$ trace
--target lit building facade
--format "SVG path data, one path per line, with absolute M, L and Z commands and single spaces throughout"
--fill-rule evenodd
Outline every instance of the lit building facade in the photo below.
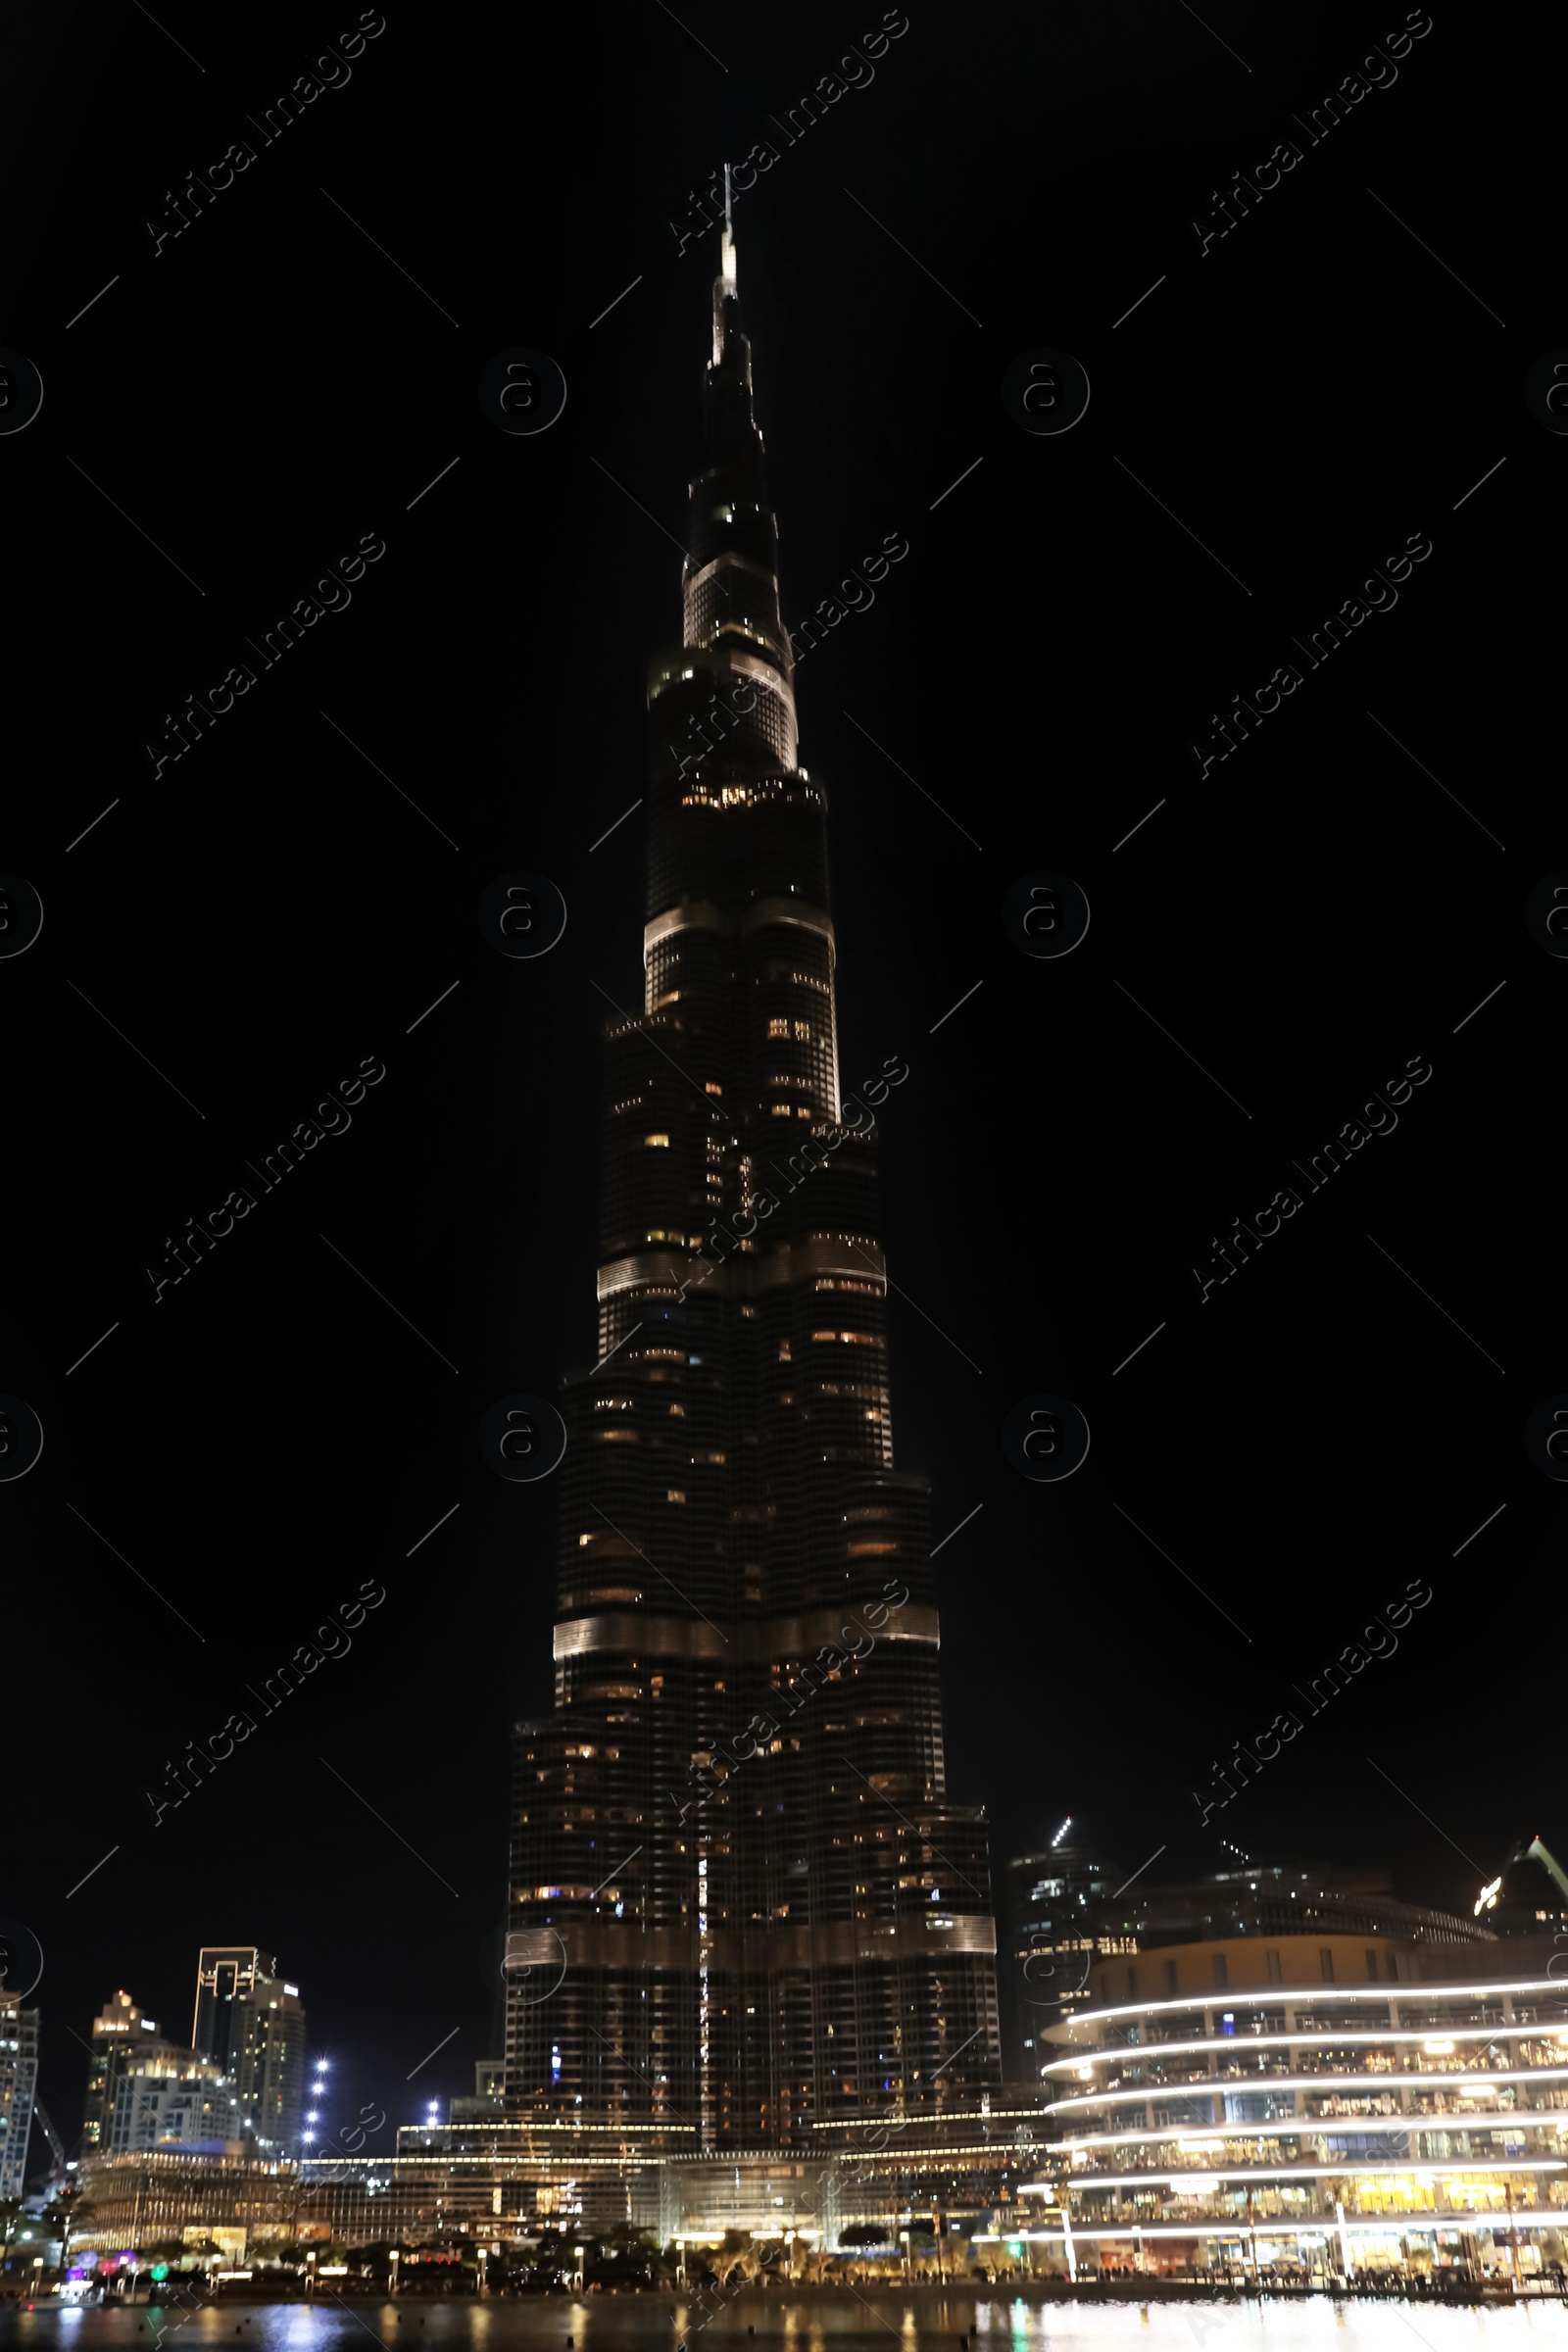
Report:
M 114 2156 L 175 2143 L 209 2147 L 254 2140 L 255 2134 L 242 2117 L 234 2084 L 217 2064 L 199 2059 L 194 2052 L 167 2049 L 160 2051 L 132 2050 L 116 2070 L 104 2114 L 100 2146 Z
M 1055 2052 L 1045 2068 L 1052 2145 L 1030 2189 L 1038 2204 L 1034 2241 L 1066 2264 L 1176 2271 L 1282 2267 L 1323 2277 L 1378 2267 L 1496 2269 L 1519 2277 L 1560 2257 L 1568 2220 L 1568 1986 L 1545 1975 L 1421 1975 L 1428 1953 L 1399 1940 L 1315 1930 L 1309 1936 L 1219 1939 L 1162 1950 L 1158 1972 L 1171 1972 L 1173 1995 L 1124 2003 L 1105 1975 L 1108 1992 L 1046 2031 Z
M 215 2238 L 238 2259 L 262 2244 L 280 2249 L 293 2242 L 301 2191 L 291 2165 L 259 2163 L 238 2144 L 222 2149 L 196 2150 L 173 2146 L 82 2159 L 79 2177 L 82 2192 L 80 2214 L 72 2230 L 73 2257 L 91 2253 L 104 2268 L 118 2263 L 120 2258 L 173 2238 Z
M 597 1368 L 567 1384 L 559 1546 L 555 1713 L 515 1731 L 506 2051 L 509 2113 L 589 2117 L 654 2134 L 691 2125 L 699 2152 L 810 2152 L 815 2126 L 885 2101 L 909 2114 L 969 2105 L 1001 2079 L 986 1819 L 947 1794 L 926 1482 L 895 1468 L 873 1110 L 902 1070 L 895 1055 L 855 1095 L 840 1084 L 824 788 L 798 764 L 792 646 L 780 619 L 775 547 L 728 226 L 715 286 L 703 466 L 691 484 L 681 643 L 651 663 L 644 1007 L 607 1031 Z
M 255 2132 L 260 2149 L 271 2156 L 290 2156 L 302 2149 L 306 2100 L 306 2015 L 297 1986 L 280 1979 L 273 1956 L 255 1947 L 203 1947 L 199 1955 L 192 2045 L 201 2058 L 215 2062 L 232 2081 L 241 2118 Z
M 118 1989 L 92 2023 L 88 2078 L 81 2143 L 84 2157 L 108 2148 L 111 2135 L 109 2128 L 120 2083 L 131 2063 L 144 2057 L 194 2058 L 194 2051 L 183 2050 L 161 2035 L 156 2022 L 142 2013 L 126 1991 Z
M 915 2210 L 989 2224 L 1017 2205 L 1019 2184 L 1037 2172 L 1048 2129 L 1038 2113 L 966 2114 L 953 2109 L 892 2121 L 874 2115 L 817 2132 L 803 2151 L 755 2151 L 736 2158 L 703 2152 L 690 2126 L 633 2134 L 616 2125 L 514 2119 L 481 2125 L 400 2128 L 393 2153 L 344 2162 L 311 2159 L 299 2165 L 298 2233 L 359 2244 L 399 2235 L 420 2244 L 466 2235 L 508 2243 L 555 2229 L 598 2235 L 628 2222 L 666 2246 L 680 2237 L 716 2242 L 731 2229 L 774 2244 L 790 2235 L 805 2247 L 831 2253 L 856 2222 L 884 2222 L 896 2243 L 898 2224 Z
M 0 1994 L 0 2198 L 20 2198 L 24 2188 L 27 2149 L 36 2092 L 38 2057 L 39 2012 Z

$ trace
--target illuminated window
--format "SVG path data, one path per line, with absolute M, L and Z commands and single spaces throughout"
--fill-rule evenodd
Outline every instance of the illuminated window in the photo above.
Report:
M 645 1146 L 651 1148 L 668 1148 L 669 1138 L 667 1134 L 651 1134 L 644 1137 Z
M 684 1490 L 666 1490 L 666 1502 L 684 1504 L 686 1500 L 686 1494 Z
M 766 1034 L 771 1038 L 787 1038 L 790 1033 L 790 1025 L 788 1019 L 774 1018 L 768 1021 Z

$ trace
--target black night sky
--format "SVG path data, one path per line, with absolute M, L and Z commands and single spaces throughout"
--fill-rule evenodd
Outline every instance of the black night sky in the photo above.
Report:
M 11 520 L 8 869 L 42 893 L 42 936 L 1 970 L 9 1186 L 0 1386 L 42 1417 L 42 1460 L 0 1494 L 7 1737 L 1 1912 L 43 1941 L 44 2097 L 69 2142 L 79 2125 L 89 2019 L 118 1985 L 183 2036 L 202 1941 L 257 1940 L 300 1986 L 345 2112 L 372 2095 L 399 2121 L 462 2089 L 493 2040 L 485 1947 L 504 1910 L 509 1723 L 551 1702 L 553 1492 L 494 1479 L 474 1444 L 483 1407 L 591 1358 L 601 1023 L 641 1001 L 642 838 L 643 759 L 645 662 L 679 632 L 679 541 L 697 445 L 717 235 L 675 238 L 713 171 L 772 135 L 781 157 L 735 208 L 741 284 L 792 627 L 892 532 L 910 554 L 797 670 L 802 760 L 829 793 L 844 1083 L 900 1054 L 911 1072 L 880 1118 L 898 1463 L 931 1476 L 941 1582 L 950 1788 L 992 1812 L 994 1867 L 1071 1816 L 1103 1851 L 1177 1874 L 1247 1853 L 1390 1865 L 1401 1893 L 1464 1906 L 1519 1835 L 1566 1836 L 1556 1650 L 1564 1510 L 1524 1451 L 1524 1419 L 1564 1378 L 1556 1089 L 1562 968 L 1526 934 L 1525 894 L 1562 859 L 1535 780 L 1556 646 L 1557 451 L 1520 397 L 1525 368 L 1561 334 L 1518 225 L 1545 214 L 1529 73 L 1509 79 L 1510 168 L 1472 30 L 1446 15 L 1234 231 L 1201 254 L 1188 223 L 1406 13 L 1250 5 L 926 9 L 795 145 L 771 125 L 883 17 L 694 5 L 459 22 L 388 2 L 384 27 L 309 112 L 155 257 L 143 224 L 338 32 L 336 16 L 33 9 L 7 32 L 8 151 L 28 198 L 0 335 L 43 371 L 43 412 L 0 452 Z M 155 784 L 141 745 L 366 533 L 386 542 L 352 596 Z M 1191 1789 L 1414 1579 L 1434 1599 L 1238 1803 L 1200 1832 Z M 387 1594 L 335 1658 L 156 1830 L 143 1791 L 368 1579 Z M 156 1305 L 142 1269 L 366 1057 L 386 1073 L 312 1158 Z M 1203 1303 L 1189 1271 L 1412 1057 L 1433 1065 L 1397 1118 Z M 1201 779 L 1188 745 L 1414 534 L 1434 551 L 1303 686 Z M 570 908 L 562 945 L 538 963 L 502 961 L 474 920 L 484 884 L 518 866 L 553 876 Z M 515 344 L 556 357 L 569 399 L 547 435 L 503 437 L 474 396 L 483 363 Z M 1068 436 L 1022 432 L 999 397 L 1006 365 L 1036 345 L 1076 354 L 1093 399 Z M 1003 1456 L 1004 1414 L 1045 1392 L 1088 1414 L 1092 1451 L 1067 1483 L 1031 1485 Z M 1094 917 L 1069 958 L 1030 959 L 1003 932 L 1005 890 L 1041 868 L 1080 882 Z

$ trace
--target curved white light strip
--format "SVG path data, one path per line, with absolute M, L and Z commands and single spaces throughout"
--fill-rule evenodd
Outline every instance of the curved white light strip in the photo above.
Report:
M 1333 2165 L 1316 2167 L 1256 2165 L 1238 2170 L 1193 2174 L 1141 2172 L 1131 2174 L 1070 2176 L 1065 2184 L 1081 2193 L 1113 2187 L 1190 2186 L 1194 2179 L 1245 2184 L 1266 2180 L 1272 2183 L 1339 2178 L 1363 2179 L 1394 2177 L 1430 2180 L 1488 2180 L 1501 2174 L 1550 2173 L 1568 2170 L 1568 2159 L 1504 2158 L 1491 2161 L 1471 2159 L 1440 2164 L 1403 2162 Z M 1050 2193 L 1062 2183 L 1048 2181 L 1020 2184 L 1020 2193 Z
M 1568 2111 L 1561 2109 L 1488 2109 L 1485 2117 L 1447 2109 L 1432 2115 L 1410 2110 L 1356 2116 L 1303 2116 L 1263 2120 L 1249 2124 L 1190 2124 L 1150 2129 L 1115 2130 L 1053 2142 L 1064 2150 L 1122 2145 L 1175 2143 L 1188 2145 L 1294 2135 L 1328 2138 L 1392 2131 L 1494 2128 L 1503 2122 L 1517 2128 L 1543 2128 L 1568 2134 Z
M 1294 2033 L 1267 2035 L 1236 2034 L 1190 2041 L 1117 2045 L 1084 2051 L 1077 2057 L 1052 2062 L 1041 2070 L 1042 2075 L 1075 2074 L 1083 2065 L 1109 2064 L 1122 2059 L 1141 2064 L 1149 2059 L 1244 2048 L 1250 2050 L 1297 2047 L 1319 2042 L 1335 2045 L 1425 2042 L 1435 2037 L 1433 2027 L 1418 2029 L 1300 2029 Z M 1568 2020 L 1529 2026 L 1513 2019 L 1480 2027 L 1444 2026 L 1436 2031 L 1451 2040 L 1499 2040 L 1542 2037 L 1568 2040 Z M 1557 1988 L 1568 1994 L 1568 1982 Z
M 1506 1993 L 1547 1990 L 1561 1997 L 1568 1992 L 1568 1983 L 1549 1979 L 1500 1982 L 1483 1981 L 1443 1985 L 1409 1981 L 1397 1981 L 1362 1986 L 1332 1984 L 1278 1986 L 1224 1992 L 1224 2009 L 1293 2003 L 1298 2006 L 1369 1999 L 1399 2003 L 1494 1997 Z M 1222 2010 L 1220 2000 L 1187 1998 L 1129 2004 L 1092 2011 L 1083 2022 L 1101 2023 L 1109 2019 Z
M 1494 2219 L 1492 2215 L 1478 2216 L 1471 2208 L 1459 2208 L 1447 2212 L 1420 2209 L 1375 2221 L 1348 2215 L 1342 2226 L 1328 2216 L 1259 2222 L 1252 2226 L 1250 2233 L 1265 2243 L 1278 2239 L 1310 2237 L 1327 2238 L 1343 2229 L 1351 2235 L 1402 2235 Z M 1217 2238 L 1247 2239 L 1250 2227 L 1243 2220 L 1227 2220 L 1217 2217 L 1197 2217 L 1184 2225 L 1124 2223 L 1120 2228 L 1094 2230 L 1072 2228 L 1072 2242 L 1128 2242 L 1134 2237 Z M 1544 2214 L 1514 2213 L 1510 2227 L 1516 2230 L 1560 2228 L 1560 2211 Z M 1016 2238 L 1063 2242 L 1066 2233 L 1058 2230 L 1012 2232 Z M 970 2243 L 1003 2242 L 998 2238 L 975 2235 Z
M 1364 2072 L 1349 2076 L 1316 2075 L 1286 2077 L 1209 2077 L 1188 2085 L 1159 2084 L 1082 2095 L 1050 2103 L 1043 2112 L 1053 2114 L 1087 2106 L 1097 2108 L 1117 2104 L 1145 2103 L 1153 2098 L 1268 2094 L 1277 2090 L 1366 2090 L 1369 2085 L 1462 2089 L 1474 2085 L 1568 2079 L 1568 2066 L 1490 2072 L 1457 2070 L 1447 2074 L 1430 2075 Z M 1189 2123 L 1171 2127 L 1172 2132 L 1207 2131 L 1209 2127 Z M 1525 2111 L 1562 2114 L 1561 2128 L 1568 2129 L 1568 2111 Z

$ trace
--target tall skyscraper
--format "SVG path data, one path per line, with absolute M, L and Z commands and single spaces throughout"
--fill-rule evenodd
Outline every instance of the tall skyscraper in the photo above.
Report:
M 0 1994 L 0 2198 L 19 2198 L 24 2190 L 27 2148 L 36 2091 L 38 2057 L 39 2012 L 23 2006 L 18 1999 Z
M 279 1979 L 274 1958 L 255 1947 L 203 1947 L 200 1953 L 192 2043 L 201 2058 L 216 2062 L 235 2085 L 241 2118 L 253 2122 L 259 2147 L 267 2154 L 295 2155 L 301 2153 L 305 2106 L 305 2012 L 296 1986 Z
M 607 1029 L 597 1368 L 567 1383 L 559 1545 L 556 1711 L 515 1731 L 505 2092 L 512 2110 L 670 2127 L 672 2147 L 824 2151 L 823 2123 L 973 2105 L 1000 2074 L 986 1819 L 947 1797 L 926 1481 L 895 1469 L 875 1168 L 875 1106 L 904 1070 L 896 1054 L 859 1089 L 840 1085 L 824 791 L 798 763 L 791 638 L 781 624 L 775 548 L 728 221 L 715 285 L 703 466 L 691 484 L 681 643 L 651 662 L 644 1010 Z

